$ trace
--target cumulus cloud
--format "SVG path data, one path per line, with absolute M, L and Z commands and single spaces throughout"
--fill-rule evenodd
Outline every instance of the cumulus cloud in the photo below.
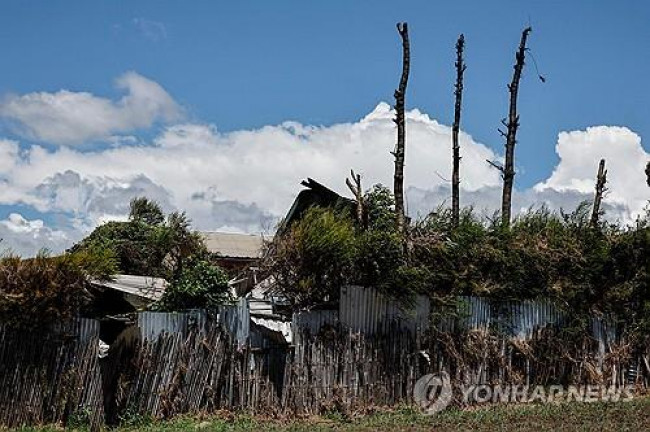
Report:
M 17 213 L 11 213 L 6 220 L 0 220 L 0 250 L 4 253 L 9 252 L 27 256 L 34 255 L 38 250 L 45 249 L 52 251 L 59 251 L 63 245 L 67 244 L 72 240 L 64 231 L 58 230 L 46 226 L 41 219 L 29 220 Z
M 45 244 L 58 243 L 60 250 L 104 220 L 125 217 L 129 199 L 135 196 L 146 195 L 161 202 L 164 208 L 186 210 L 197 229 L 254 232 L 271 229 L 285 213 L 299 190 L 301 179 L 312 177 L 343 194 L 348 194 L 344 181 L 351 167 L 362 174 L 365 188 L 375 183 L 392 184 L 393 160 L 391 155 L 395 142 L 394 114 L 387 104 L 381 102 L 370 114 L 355 122 L 320 127 L 291 122 L 249 130 L 222 133 L 212 124 L 173 124 L 148 143 L 135 139 L 136 145 L 127 140 L 117 146 L 82 152 L 71 147 L 47 148 L 36 145 L 21 150 L 14 141 L 0 141 L 0 182 L 0 204 L 27 204 L 42 212 L 60 214 L 65 221 L 51 229 L 41 225 L 42 235 L 32 246 L 36 250 L 40 239 Z M 610 173 L 609 193 L 603 202 L 608 216 L 628 221 L 644 207 L 648 197 L 644 188 L 643 169 L 635 166 L 648 159 L 637 135 L 625 128 L 600 127 L 560 134 L 557 147 L 560 162 L 550 177 L 533 188 L 514 191 L 514 212 L 544 203 L 553 208 L 572 210 L 582 201 L 591 199 L 598 158 L 606 157 Z M 415 109 L 407 113 L 407 142 L 405 179 L 409 214 L 424 215 L 442 203 L 449 203 L 451 129 Z M 499 155 L 467 134 L 461 133 L 462 162 L 461 205 L 473 205 L 480 211 L 492 212 L 500 206 L 501 180 L 498 171 L 490 167 L 484 160 L 499 160 Z M 21 241 L 14 234 L 9 241 Z
M 148 146 L 123 146 L 92 151 L 80 151 L 65 147 L 53 150 L 35 145 L 21 153 L 16 153 L 8 164 L 8 187 L 0 191 L 0 202 L 28 204 L 43 212 L 56 211 L 84 214 L 94 218 L 111 213 L 111 206 L 96 206 L 98 202 L 110 202 L 115 210 L 119 211 L 117 203 L 136 193 L 150 194 L 174 207 L 186 209 L 200 229 L 235 228 L 246 231 L 269 225 L 286 211 L 299 188 L 300 180 L 310 176 L 346 194 L 344 180 L 351 167 L 362 174 L 366 185 L 379 182 L 391 185 L 393 160 L 390 154 L 395 142 L 393 114 L 387 104 L 380 103 L 374 111 L 356 123 L 337 124 L 329 127 L 306 126 L 293 122 L 251 130 L 222 134 L 212 125 L 182 124 L 169 127 Z M 449 158 L 450 128 L 413 109 L 407 116 L 409 122 L 406 181 L 409 186 L 430 188 L 446 183 L 441 177 L 449 177 Z M 499 175 L 484 162 L 497 157 L 492 151 L 466 134 L 461 134 L 463 149 L 463 188 L 470 191 L 500 184 Z
M 116 87 L 125 92 L 124 96 L 116 101 L 96 96 L 86 92 L 77 92 L 62 90 L 54 93 L 40 92 L 7 96 L 0 104 L 0 116 L 11 123 L 20 135 L 33 140 L 63 145 L 73 145 L 95 140 L 108 140 L 115 134 L 120 134 L 147 127 L 158 121 L 167 122 L 180 119 L 181 109 L 169 94 L 157 83 L 134 72 L 127 72 L 116 80 Z
M 95 222 L 123 217 L 129 210 L 129 204 L 132 197 L 145 196 L 160 203 L 163 208 L 168 210 L 173 208 L 169 201 L 169 191 L 154 183 L 144 175 L 136 174 L 129 178 L 115 179 L 104 176 L 95 176 L 83 178 L 80 174 L 71 170 L 67 170 L 47 178 L 30 192 L 30 198 L 33 206 L 41 212 L 54 211 L 73 213 L 77 218 L 88 219 Z
M 556 148 L 560 161 L 549 178 L 545 181 L 535 185 L 534 190 L 539 193 L 549 190 L 561 192 L 577 192 L 585 194 L 593 194 L 596 174 L 599 160 L 605 158 L 608 172 L 606 202 L 626 209 L 625 214 L 620 216 L 622 220 L 628 221 L 640 214 L 650 197 L 645 181 L 644 168 L 650 156 L 641 145 L 641 139 L 639 135 L 624 127 L 606 126 L 588 127 L 585 131 L 560 132 Z

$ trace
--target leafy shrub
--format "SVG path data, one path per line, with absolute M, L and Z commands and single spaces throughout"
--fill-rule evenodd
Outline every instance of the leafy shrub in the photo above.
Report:
M 170 280 L 176 277 L 182 270 L 184 261 L 194 256 L 208 253 L 199 234 L 191 231 L 189 221 L 184 213 L 174 212 L 165 217 L 157 203 L 150 201 L 145 198 L 136 198 L 131 203 L 130 219 L 126 222 L 109 222 L 96 228 L 92 233 L 70 249 L 71 252 L 110 250 L 115 255 L 119 273 L 137 275 L 162 277 Z
M 223 270 L 204 259 L 192 258 L 185 266 L 177 278 L 173 280 L 167 288 L 162 298 L 156 305 L 156 309 L 165 311 L 204 308 L 212 309 L 219 305 L 226 303 L 230 301 L 228 278 Z
M 478 295 L 503 299 L 519 299 L 550 298 L 579 314 L 598 312 L 621 317 L 638 329 L 650 328 L 650 210 L 631 227 L 602 222 L 595 228 L 589 224 L 591 204 L 584 202 L 573 212 L 554 212 L 545 207 L 532 208 L 515 218 L 509 229 L 503 227 L 497 214 L 491 217 L 479 216 L 470 208 L 463 209 L 458 226 L 453 225 L 450 210 L 442 207 L 410 225 L 405 238 L 394 231 L 394 204 L 389 190 L 376 185 L 365 196 L 368 227 L 357 227 L 352 218 L 326 209 L 310 209 L 305 219 L 296 223 L 288 235 L 274 240 L 269 249 L 269 268 L 280 288 L 297 305 L 311 305 L 333 298 L 342 284 L 353 283 L 372 286 L 397 299 L 408 299 L 415 293 L 425 292 L 434 297 L 462 295 Z
M 55 323 L 63 323 L 75 317 L 83 308 L 89 299 L 87 290 L 89 279 L 103 278 L 115 272 L 115 263 L 111 253 L 104 251 L 97 255 L 86 253 L 66 254 L 52 258 L 43 252 L 34 258 L 22 259 L 16 256 L 10 256 L 0 259 L 0 323 L 17 328 L 36 328 L 45 327 Z
M 302 219 L 292 225 L 284 235 L 275 239 L 271 246 L 272 253 L 268 269 L 275 279 L 280 290 L 297 306 L 306 306 L 337 299 L 339 287 L 350 279 L 355 252 L 355 229 L 350 217 L 332 210 L 314 207 L 306 212 Z

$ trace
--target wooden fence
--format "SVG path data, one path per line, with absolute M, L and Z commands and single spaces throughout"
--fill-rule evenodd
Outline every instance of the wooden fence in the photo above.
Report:
M 604 346 L 587 334 L 577 337 L 564 334 L 561 327 L 546 327 L 530 333 L 525 339 L 483 327 L 443 331 L 433 326 L 429 332 L 414 333 L 398 325 L 385 327 L 385 332 L 366 335 L 338 326 L 325 325 L 316 332 L 305 329 L 296 331 L 291 345 L 268 345 L 263 348 L 252 348 L 249 343 L 243 345 L 220 323 L 208 320 L 205 325 L 189 326 L 184 331 L 162 332 L 155 338 L 141 338 L 137 327 L 130 328 L 112 345 L 107 358 L 98 360 L 98 341 L 96 328 L 80 330 L 78 325 L 69 329 L 35 334 L 0 331 L 0 424 L 11 427 L 25 424 L 87 422 L 95 428 L 105 421 L 111 423 L 132 415 L 165 418 L 184 413 L 236 410 L 272 415 L 317 414 L 333 410 L 345 413 L 411 402 L 414 383 L 425 373 L 447 372 L 457 384 L 633 384 L 646 389 L 649 383 L 648 351 L 630 345 L 623 340 L 612 341 Z
M 0 327 L 0 425 L 10 427 L 48 423 L 63 423 L 76 419 L 95 427 L 103 423 L 103 412 L 101 379 L 98 366 L 98 322 L 90 320 L 79 320 L 54 330 L 44 331 L 16 331 Z

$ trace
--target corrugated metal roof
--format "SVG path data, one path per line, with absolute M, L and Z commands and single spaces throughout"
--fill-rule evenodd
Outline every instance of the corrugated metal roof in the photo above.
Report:
M 111 281 L 94 281 L 95 284 L 139 297 L 155 301 L 159 300 L 162 296 L 167 286 L 165 279 L 146 276 L 124 275 L 115 275 Z
M 245 234 L 214 232 L 203 232 L 200 234 L 204 237 L 204 242 L 208 250 L 213 253 L 217 253 L 223 257 L 238 258 L 248 258 L 252 259 L 260 257 L 263 245 L 263 237 L 258 234 Z

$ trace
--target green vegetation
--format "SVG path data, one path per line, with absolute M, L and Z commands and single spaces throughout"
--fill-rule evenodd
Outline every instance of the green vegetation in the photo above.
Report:
M 12 327 L 26 329 L 33 329 L 47 326 L 53 323 L 64 322 L 77 315 L 86 303 L 88 299 L 87 287 L 90 279 L 105 279 L 115 272 L 116 266 L 112 253 L 104 248 L 93 251 L 83 251 L 51 257 L 44 252 L 34 258 L 24 259 L 14 256 L 8 256 L 0 259 L 0 323 Z
M 166 311 L 205 308 L 211 309 L 230 301 L 227 275 L 223 270 L 204 259 L 190 258 L 178 276 L 173 281 L 161 300 L 154 305 L 157 310 Z
M 385 188 L 377 187 L 365 195 L 365 200 L 368 210 L 368 226 L 363 228 L 356 225 L 349 211 L 345 210 L 314 207 L 307 210 L 301 219 L 293 224 L 283 236 L 277 236 L 270 245 L 267 254 L 267 270 L 275 279 L 280 290 L 296 307 L 309 306 L 337 300 L 340 285 L 351 283 L 376 286 L 393 293 L 400 292 L 390 287 L 404 274 L 401 270 L 406 263 L 401 240 L 394 228 L 391 194 Z
M 117 273 L 164 277 L 170 284 L 157 308 L 161 310 L 178 310 L 192 308 L 211 308 L 229 301 L 227 277 L 223 271 L 211 263 L 211 257 L 198 234 L 190 230 L 189 219 L 182 213 L 172 213 L 165 217 L 159 205 L 143 197 L 132 200 L 129 222 L 110 222 L 98 227 L 87 237 L 60 256 L 50 257 L 45 251 L 34 258 L 25 259 L 15 256 L 6 256 L 0 259 L 0 323 L 14 327 L 25 328 L 45 327 L 57 322 L 64 322 L 81 313 L 90 299 L 88 288 L 92 280 L 108 279 Z
M 166 217 L 158 204 L 143 198 L 137 198 L 131 201 L 129 218 L 128 222 L 109 222 L 98 227 L 89 235 L 71 248 L 72 252 L 107 249 L 112 251 L 116 257 L 119 273 L 162 277 L 170 280 L 181 273 L 185 261 L 192 256 L 208 254 L 199 235 L 190 230 L 190 222 L 184 213 L 174 212 Z
M 164 295 L 156 307 L 160 310 L 179 310 L 193 308 L 210 308 L 228 301 L 228 279 L 223 271 L 211 263 L 211 257 L 198 233 L 191 231 L 190 222 L 185 213 L 173 212 L 166 216 L 158 204 L 145 198 L 136 198 L 130 202 L 129 220 L 125 222 L 109 222 L 96 228 L 90 235 L 71 248 L 72 253 L 88 252 L 93 253 L 99 250 L 110 250 L 117 259 L 116 273 L 161 277 L 171 282 Z
M 498 216 L 480 217 L 471 209 L 462 210 L 458 226 L 454 227 L 451 210 L 442 208 L 411 224 L 404 238 L 395 231 L 392 195 L 386 188 L 376 186 L 365 194 L 368 227 L 359 226 L 348 213 L 331 209 L 313 208 L 282 237 L 274 240 L 269 249 L 268 269 L 275 277 L 284 293 L 298 306 L 321 303 L 334 298 L 340 285 L 346 283 L 374 286 L 397 299 L 408 300 L 415 293 L 423 293 L 439 299 L 457 295 L 477 295 L 499 299 L 521 299 L 549 298 L 579 314 L 598 312 L 625 319 L 630 329 L 642 333 L 650 328 L 650 210 L 631 227 L 601 222 L 596 228 L 589 223 L 590 204 L 584 203 L 571 213 L 553 212 L 544 207 L 529 210 L 515 219 L 509 227 L 503 227 Z
M 160 431 L 173 432 L 196 431 L 285 431 L 348 431 L 353 432 L 382 430 L 405 431 L 507 431 L 511 432 L 544 430 L 561 431 L 581 431 L 604 430 L 638 431 L 650 429 L 650 398 L 640 398 L 629 401 L 614 403 L 599 402 L 591 403 L 580 403 L 513 405 L 497 405 L 466 410 L 450 409 L 432 416 L 426 416 L 411 408 L 404 408 L 392 411 L 379 411 L 367 415 L 351 418 L 332 416 L 286 421 L 258 418 L 242 415 L 223 415 L 214 417 L 184 417 L 162 422 L 144 419 L 113 430 L 117 432 L 138 431 Z M 19 429 L 24 432 L 47 432 L 61 430 L 54 427 Z M 80 427 L 69 430 L 88 430 Z

